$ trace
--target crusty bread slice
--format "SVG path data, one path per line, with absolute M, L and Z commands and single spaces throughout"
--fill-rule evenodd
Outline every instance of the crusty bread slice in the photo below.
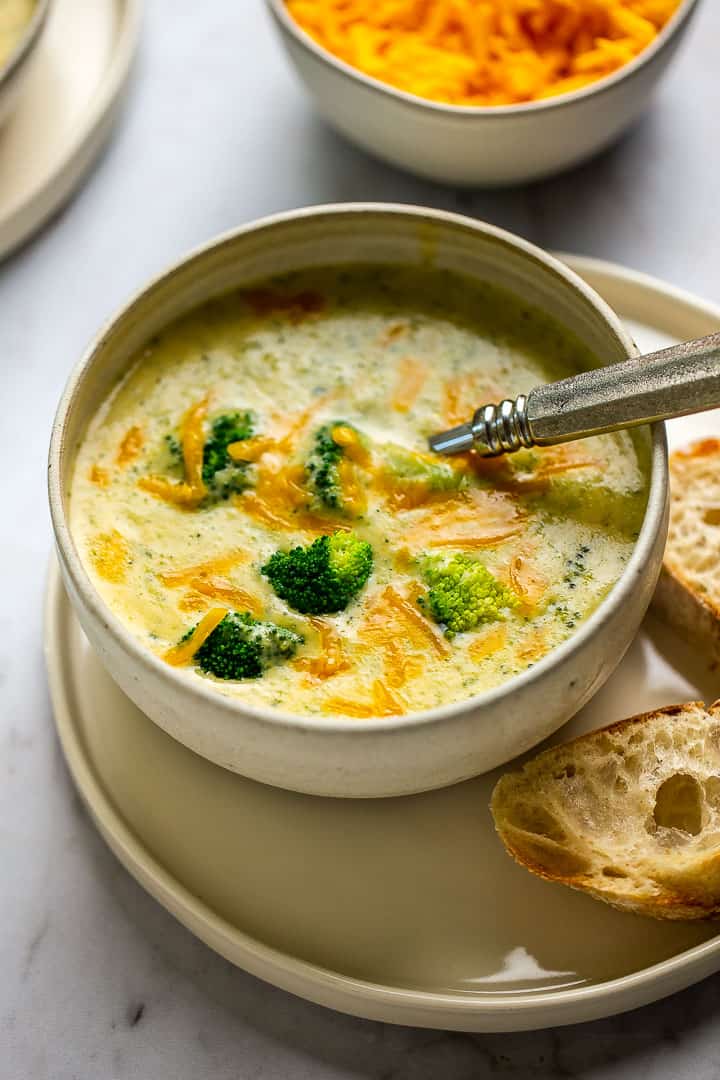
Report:
M 720 661 L 720 439 L 705 439 L 672 454 L 670 458 L 670 525 L 662 572 L 653 603 L 656 614 L 690 641 L 699 645 L 709 660 Z
M 720 701 L 708 708 L 697 702 L 665 708 L 628 719 L 541 753 L 519 769 L 502 776 L 493 791 L 491 808 L 497 830 L 508 852 L 522 865 L 541 877 L 582 890 L 617 907 L 658 918 L 693 919 L 720 915 Z

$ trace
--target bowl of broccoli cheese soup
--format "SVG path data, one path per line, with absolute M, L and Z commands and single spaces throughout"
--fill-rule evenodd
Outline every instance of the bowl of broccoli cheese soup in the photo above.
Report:
M 295 211 L 248 226 L 195 253 L 150 285 L 108 326 L 72 375 L 60 405 L 50 451 L 50 506 L 65 583 L 88 638 L 119 685 L 156 723 L 195 751 L 235 771 L 285 788 L 337 796 L 385 796 L 439 787 L 492 768 L 539 742 L 571 716 L 605 680 L 626 650 L 646 609 L 658 574 L 666 527 L 666 449 L 661 425 L 488 460 L 469 454 L 448 460 L 428 453 L 428 435 L 469 418 L 475 407 L 634 353 L 634 345 L 611 310 L 573 274 L 546 254 L 498 229 L 453 215 L 423 209 L 369 204 Z
M 30 61 L 40 38 L 50 5 L 50 0 L 0 0 L 0 126 L 6 120 L 15 104 L 31 66 Z

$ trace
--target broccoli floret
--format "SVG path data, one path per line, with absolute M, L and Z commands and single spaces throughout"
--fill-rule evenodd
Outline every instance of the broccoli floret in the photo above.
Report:
M 304 639 L 292 630 L 272 623 L 257 620 L 248 613 L 233 612 L 228 613 L 208 637 L 195 654 L 195 661 L 203 672 L 225 680 L 237 680 L 259 677 L 272 665 L 292 657 Z M 186 639 L 194 631 L 194 627 L 181 639 Z
M 382 448 L 386 474 L 404 484 L 416 484 L 429 491 L 446 491 L 457 490 L 466 485 L 467 481 L 466 476 L 441 459 L 435 459 L 426 454 L 413 451 L 396 444 L 385 444 Z
M 365 441 L 355 428 L 343 421 L 337 420 L 323 425 L 315 432 L 312 449 L 305 465 L 306 482 L 314 497 L 314 501 L 318 508 L 342 512 L 346 512 L 348 508 L 344 501 L 339 465 L 346 453 L 345 446 L 336 441 L 333 434 L 337 429 L 355 433 L 363 446 Z
M 419 602 L 437 622 L 445 626 L 448 636 L 475 629 L 480 623 L 502 618 L 503 609 L 515 607 L 518 602 L 516 597 L 493 576 L 482 563 L 466 555 L 458 555 L 448 560 L 438 556 L 425 559 L 422 569 L 424 579 L 430 587 L 426 595 L 420 598 Z
M 236 462 L 230 456 L 227 449 L 230 444 L 251 438 L 254 433 L 253 414 L 238 411 L 217 416 L 211 423 L 210 433 L 203 449 L 202 479 L 207 489 L 207 502 L 211 503 L 223 499 L 228 499 L 231 494 L 244 490 L 248 485 L 247 471 L 249 467 L 248 462 Z M 164 436 L 165 452 L 164 458 L 160 465 L 161 469 L 174 474 L 178 469 L 182 470 L 184 464 L 182 443 L 175 433 L 168 433 Z
M 229 455 L 227 449 L 230 444 L 249 439 L 253 434 L 253 418 L 249 412 L 234 412 L 217 416 L 212 422 L 210 436 L 204 445 L 202 477 L 209 492 L 215 498 L 226 499 L 234 492 L 242 491 L 247 485 L 247 463 L 234 461 Z
M 276 552 L 262 568 L 262 572 L 269 580 L 276 594 L 296 610 L 305 614 L 329 614 L 344 610 L 350 601 L 366 583 L 373 567 L 373 553 L 370 545 L 352 533 L 337 532 L 330 536 L 321 536 L 308 547 Z

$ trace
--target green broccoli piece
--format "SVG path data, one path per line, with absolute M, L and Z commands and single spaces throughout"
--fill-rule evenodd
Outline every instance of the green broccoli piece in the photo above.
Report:
M 305 465 L 306 482 L 314 497 L 314 502 L 318 508 L 342 512 L 346 512 L 338 466 L 346 452 L 344 447 L 336 442 L 333 437 L 333 431 L 338 428 L 348 428 L 358 434 L 356 429 L 344 421 L 336 420 L 325 424 L 315 432 L 312 449 Z
M 195 654 L 195 661 L 203 672 L 225 680 L 237 680 L 260 677 L 272 665 L 292 657 L 304 639 L 292 630 L 272 623 L 257 620 L 248 613 L 233 612 L 228 613 L 208 637 Z M 194 631 L 194 626 L 181 640 L 186 640 Z
M 210 495 L 215 498 L 226 499 L 233 493 L 241 491 L 247 487 L 247 463 L 234 461 L 228 453 L 227 448 L 232 443 L 249 439 L 253 434 L 253 416 L 247 412 L 235 412 L 217 416 L 212 422 L 210 436 L 204 445 L 202 477 Z
M 289 551 L 277 551 L 260 570 L 269 580 L 276 594 L 293 608 L 304 614 L 328 614 L 342 611 L 366 583 L 373 567 L 373 554 L 371 546 L 354 534 L 339 531 L 330 536 L 322 536 L 305 548 L 299 546 Z
M 235 411 L 217 416 L 211 423 L 209 436 L 204 445 L 202 476 L 208 493 L 206 502 L 210 503 L 229 498 L 231 494 L 245 490 L 249 484 L 247 473 L 250 463 L 233 460 L 228 453 L 228 445 L 251 438 L 255 432 L 252 413 Z M 181 477 L 184 465 L 182 444 L 176 433 L 171 432 L 164 435 L 164 453 L 157 464 L 162 471 Z
M 201 505 L 207 507 L 228 499 L 231 495 L 245 490 L 252 483 L 249 474 L 251 462 L 232 460 L 227 448 L 233 443 L 250 439 L 254 434 L 254 418 L 250 412 L 235 411 L 218 415 L 211 420 L 203 448 L 202 478 L 206 489 L 206 495 Z M 149 470 L 177 481 L 182 481 L 186 475 L 182 440 L 177 429 L 165 433 L 151 461 Z
M 517 606 L 518 599 L 494 577 L 481 562 L 462 554 L 447 560 L 440 557 L 430 557 L 425 560 L 422 567 L 423 578 L 430 587 L 426 595 L 420 598 L 418 602 L 427 609 L 435 621 L 445 626 L 448 636 L 475 629 L 480 623 L 501 619 L 503 609 Z
M 426 454 L 413 451 L 396 444 L 385 444 L 382 448 L 386 474 L 405 484 L 417 484 L 429 491 L 445 491 L 458 490 L 467 484 L 466 476 L 441 459 L 435 460 Z

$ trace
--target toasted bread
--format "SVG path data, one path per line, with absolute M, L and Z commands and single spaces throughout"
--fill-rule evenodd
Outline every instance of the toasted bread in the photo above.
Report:
M 711 662 L 720 662 L 720 439 L 704 439 L 670 455 L 670 525 L 662 572 L 653 602 L 655 613 L 690 641 L 698 644 Z
M 720 916 L 720 701 L 708 708 L 696 702 L 670 707 L 630 718 L 539 754 L 522 767 L 501 777 L 493 792 L 491 806 L 497 832 L 509 853 L 522 865 L 540 877 L 578 889 L 619 908 L 662 919 L 694 919 Z

